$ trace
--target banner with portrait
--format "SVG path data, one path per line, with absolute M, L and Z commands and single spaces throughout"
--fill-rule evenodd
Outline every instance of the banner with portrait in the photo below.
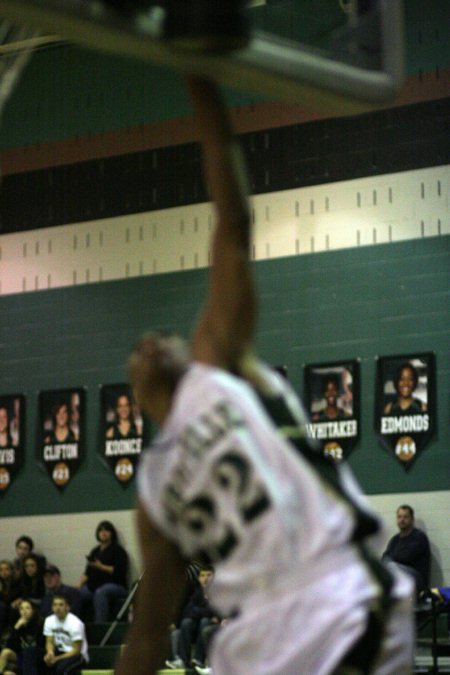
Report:
M 144 446 L 144 422 L 139 406 L 134 402 L 129 385 L 125 384 L 117 384 L 115 385 L 104 385 L 101 389 L 101 404 L 102 416 L 100 450 L 101 457 L 114 474 L 117 480 L 123 485 L 127 485 L 135 475 L 137 463 Z
M 12 394 L 10 395 L 0 395 L 0 494 L 5 494 L 11 483 L 24 463 L 25 455 L 25 397 L 21 394 Z
M 85 414 L 85 391 L 82 387 L 63 390 L 45 391 L 39 392 L 39 423 L 37 451 L 37 462 L 44 467 L 55 485 L 60 489 L 66 488 L 79 468 L 85 456 L 85 436 L 84 432 Z
M 355 360 L 320 364 L 305 365 L 305 405 L 310 418 L 310 422 L 307 427 L 309 436 L 321 447 L 325 455 L 337 461 L 345 459 L 353 449 L 359 437 L 360 427 L 359 423 L 360 403 L 360 375 L 359 362 Z
M 391 452 L 406 469 L 411 466 L 434 432 L 436 419 L 435 368 L 435 357 L 432 352 L 410 355 L 385 356 L 377 358 L 377 373 L 375 399 L 375 431 L 382 445 Z

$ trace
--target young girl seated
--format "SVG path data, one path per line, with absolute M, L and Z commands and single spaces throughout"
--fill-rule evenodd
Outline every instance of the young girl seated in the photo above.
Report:
M 44 646 L 43 625 L 43 620 L 40 616 L 38 609 L 34 606 L 30 600 L 24 599 L 19 606 L 19 612 L 20 616 L 13 628 L 5 646 L 0 653 L 0 672 L 4 675 L 10 675 L 21 671 L 20 666 L 23 652 L 27 647 Z

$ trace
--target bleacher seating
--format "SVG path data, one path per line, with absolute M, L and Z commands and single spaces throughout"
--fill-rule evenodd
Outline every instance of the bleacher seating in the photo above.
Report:
M 414 673 L 450 673 L 450 660 L 449 613 L 442 611 L 439 606 L 428 604 L 417 608 L 416 612 L 417 634 L 417 649 Z M 90 662 L 88 667 L 83 670 L 83 675 L 114 675 L 113 669 L 119 653 L 124 644 L 129 624 L 125 622 L 116 624 L 106 646 L 99 646 L 110 625 L 87 623 L 86 626 L 89 645 Z M 196 675 L 193 669 L 183 669 L 177 670 L 163 669 L 159 671 L 159 675 Z
M 108 640 L 108 644 L 104 646 L 99 646 L 111 624 L 101 624 L 87 623 L 86 628 L 89 650 L 90 661 L 88 667 L 82 670 L 82 675 L 114 675 L 113 667 L 125 642 L 126 633 L 130 625 L 126 622 L 122 622 L 117 624 Z M 159 675 L 196 675 L 194 669 L 182 669 L 178 670 L 168 669 L 159 670 Z
M 450 615 L 447 609 L 442 609 L 441 605 L 434 600 L 430 602 L 419 604 L 416 608 L 416 622 L 417 630 L 416 653 L 416 664 L 415 673 L 425 672 L 430 673 L 439 673 L 450 672 L 450 638 L 449 634 L 450 620 Z

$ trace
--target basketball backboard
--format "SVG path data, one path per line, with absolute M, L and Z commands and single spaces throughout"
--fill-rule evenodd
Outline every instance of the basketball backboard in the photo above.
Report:
M 68 40 L 93 49 L 106 51 L 210 77 L 226 85 L 262 94 L 268 97 L 301 104 L 312 109 L 345 113 L 366 110 L 393 99 L 401 87 L 403 76 L 403 21 L 401 0 L 258 0 L 249 0 L 246 10 L 249 14 L 252 30 L 251 39 L 245 48 L 225 54 L 202 54 L 177 48 L 161 38 L 161 14 L 151 5 L 131 20 L 122 19 L 97 0 L 0 0 L 0 17 L 19 23 L 38 27 L 41 32 L 41 41 Z

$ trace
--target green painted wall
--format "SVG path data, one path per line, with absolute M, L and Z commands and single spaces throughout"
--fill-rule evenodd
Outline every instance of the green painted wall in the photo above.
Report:
M 35 53 L 10 101 L 4 110 L 0 132 L 0 148 L 13 148 L 76 137 L 182 117 L 188 114 L 188 107 L 180 76 L 170 70 L 122 58 L 86 51 L 70 46 L 52 48 Z M 443 0 L 405 0 L 406 32 L 406 56 L 407 74 L 412 75 L 450 68 L 450 42 L 445 28 L 450 24 L 450 2 Z M 308 44 L 322 45 L 332 25 L 340 25 L 342 17 L 337 0 L 317 0 L 313 3 L 308 0 L 297 0 L 289 11 L 282 10 L 275 5 L 256 12 L 258 26 L 268 29 L 275 27 L 278 33 L 290 35 L 292 26 L 296 26 L 296 37 Z M 231 106 L 248 105 L 261 101 L 261 97 L 238 91 L 228 91 L 228 101 Z
M 303 363 L 361 357 L 362 401 L 362 436 L 350 460 L 367 494 L 448 489 L 450 481 L 450 437 L 448 399 L 450 372 L 448 359 L 449 321 L 449 260 L 450 236 L 258 262 L 254 265 L 262 298 L 257 348 L 268 362 L 287 365 L 291 380 L 300 393 L 303 389 Z M 27 400 L 27 436 L 26 465 L 0 502 L 3 516 L 123 509 L 134 505 L 134 486 L 122 488 L 97 457 L 98 424 L 100 419 L 99 385 L 124 380 L 126 358 L 137 336 L 146 329 L 166 327 L 186 334 L 203 296 L 207 271 L 200 270 L 0 297 L 0 392 L 5 393 L 25 392 Z M 380 447 L 373 433 L 374 356 L 412 352 L 435 351 L 437 358 L 438 432 L 408 473 Z M 73 387 L 87 386 L 87 460 L 66 490 L 60 493 L 34 462 L 34 438 L 37 427 L 37 394 L 40 389 Z

